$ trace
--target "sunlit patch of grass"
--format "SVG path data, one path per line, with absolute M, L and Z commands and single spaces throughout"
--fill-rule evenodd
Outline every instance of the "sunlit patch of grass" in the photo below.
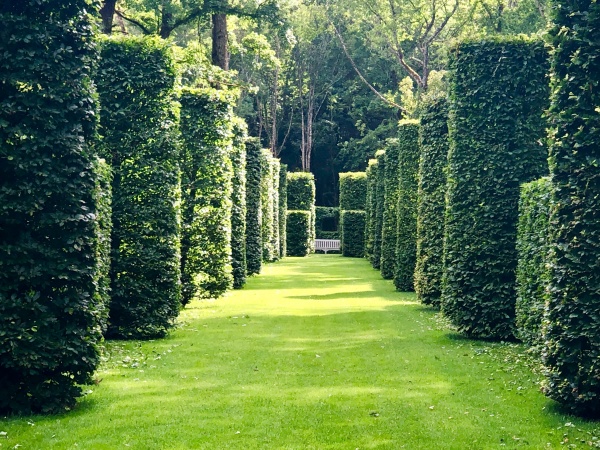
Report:
M 105 361 L 97 374 L 99 382 L 72 413 L 53 417 L 13 417 L 0 420 L 0 449 L 101 449 L 391 449 L 586 448 L 600 446 L 598 424 L 567 416 L 539 393 L 534 361 L 519 344 L 470 341 L 456 334 L 439 314 L 416 303 L 413 294 L 399 293 L 363 260 L 347 259 L 334 254 L 288 259 L 266 267 L 262 276 L 251 278 L 247 287 L 218 300 L 192 303 L 181 315 L 180 326 L 167 339 L 142 342 L 108 342 Z

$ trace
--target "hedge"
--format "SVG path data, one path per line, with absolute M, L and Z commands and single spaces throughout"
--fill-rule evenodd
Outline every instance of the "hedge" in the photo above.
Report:
M 72 408 L 82 391 L 80 385 L 89 383 L 99 361 L 99 345 L 106 316 L 105 248 L 108 219 L 109 193 L 102 190 L 108 182 L 109 171 L 97 162 L 95 152 L 97 105 L 90 78 L 98 57 L 93 34 L 94 9 L 84 0 L 68 0 L 61 2 L 22 1 L 0 3 L 0 81 L 0 267 L 0 412 L 21 414 L 60 412 Z
M 315 210 L 316 214 L 316 237 L 322 239 L 340 239 L 339 225 L 340 217 L 340 211 L 339 207 L 330 207 L 316 206 Z
M 280 216 L 279 212 L 280 202 L 279 195 L 280 169 L 281 165 L 279 159 L 273 157 L 271 160 L 271 164 L 272 178 L 271 178 L 273 197 L 273 224 L 271 240 L 271 246 L 273 254 L 273 260 L 276 261 L 281 258 L 280 247 L 280 222 L 279 224 Z
M 396 247 L 396 259 L 394 279 L 395 288 L 399 291 L 414 291 L 414 275 L 416 263 L 417 200 L 418 194 L 418 172 L 420 155 L 419 136 L 420 122 L 413 120 L 404 120 L 399 123 L 398 131 L 399 141 L 398 174 L 397 214 Z
M 246 168 L 246 205 L 247 209 L 246 220 L 246 253 L 247 269 L 248 275 L 260 274 L 262 267 L 262 258 L 263 254 L 262 245 L 262 211 L 261 196 L 262 162 L 261 146 L 258 138 L 249 138 L 246 144 L 247 157 Z
M 549 218 L 552 186 L 549 178 L 543 178 L 522 185 L 519 206 L 519 217 L 517 241 L 518 261 L 516 276 L 517 289 L 516 314 L 517 337 L 530 346 L 538 349 L 543 342 L 542 336 L 542 324 L 546 298 L 546 289 L 548 282 Z
M 212 89 L 196 89 L 184 88 L 180 95 L 181 111 L 181 126 L 183 142 L 182 157 L 182 236 L 181 253 L 183 296 L 184 304 L 195 298 L 217 298 L 233 286 L 231 259 L 232 253 L 231 246 L 232 188 L 233 170 L 231 158 L 233 139 L 233 119 L 232 106 L 235 98 L 226 91 L 219 91 Z
M 365 228 L 366 224 L 366 212 L 357 210 L 349 211 L 341 211 L 342 247 L 342 255 L 348 257 L 364 257 Z
M 419 141 L 421 151 L 419 165 L 417 205 L 417 227 L 416 260 L 414 279 L 414 286 L 417 298 L 421 303 L 439 308 L 441 296 L 441 286 L 443 271 L 443 248 L 446 178 L 445 171 L 449 147 L 447 122 L 448 118 L 448 106 L 446 98 L 439 97 L 424 105 L 420 121 L 421 125 Z
M 310 237 L 309 244 L 311 253 L 314 251 L 314 241 L 316 237 L 316 221 L 315 198 L 315 183 L 313 174 L 305 172 L 288 173 L 288 184 L 287 201 L 289 210 L 302 210 L 310 212 Z M 288 233 L 288 239 L 291 239 Z
M 173 325 L 181 304 L 179 243 L 180 239 L 179 215 L 180 189 L 179 151 L 173 94 L 176 74 L 174 61 L 168 44 L 158 39 L 128 37 L 103 41 L 102 57 L 96 79 L 101 107 L 102 152 L 113 166 L 113 217 L 111 282 L 112 294 L 110 309 L 108 335 L 124 338 L 146 338 L 163 336 Z
M 287 256 L 307 256 L 311 250 L 310 244 L 311 236 L 311 211 L 288 210 L 286 224 L 286 233 L 288 237 L 287 250 Z
M 279 250 L 279 242 L 275 243 L 276 239 L 275 234 L 275 204 L 279 202 L 276 197 L 275 184 L 275 178 L 277 174 L 277 186 L 278 184 L 278 170 L 275 174 L 273 159 L 269 149 L 263 149 L 261 152 L 261 163 L 262 167 L 261 184 L 262 226 L 262 239 L 263 261 L 270 262 L 277 260 L 277 254 Z
M 378 150 L 375 155 L 377 161 L 376 170 L 376 182 L 374 224 L 374 235 L 373 252 L 371 262 L 372 266 L 376 269 L 380 268 L 382 249 L 382 235 L 384 211 L 385 191 L 385 150 Z
M 551 135 L 553 139 L 550 152 L 551 170 L 554 189 L 550 227 L 552 256 L 548 322 L 544 360 L 546 375 L 544 393 L 578 412 L 598 414 L 600 410 L 600 300 L 600 187 L 598 169 L 600 158 L 600 93 L 599 89 L 600 73 L 600 40 L 598 24 L 600 19 L 600 4 L 590 0 L 578 2 L 554 2 L 554 24 L 548 34 L 554 49 L 552 61 L 552 101 L 550 109 Z
M 231 199 L 232 203 L 231 224 L 231 259 L 233 282 L 233 287 L 238 290 L 245 285 L 247 273 L 246 252 L 246 216 L 247 212 L 246 205 L 246 149 L 245 145 L 247 138 L 247 126 L 244 120 L 236 117 L 233 123 L 233 132 L 234 138 L 232 150 L 230 157 L 233 168 L 232 191 Z
M 377 174 L 377 159 L 370 159 L 366 170 L 367 178 L 366 214 L 365 237 L 365 257 L 371 261 L 373 256 L 375 232 L 376 198 Z
M 367 180 L 365 172 L 348 172 L 339 174 L 339 191 L 340 189 L 339 206 L 339 210 L 365 210 L 366 208 Z
M 280 257 L 284 257 L 287 253 L 286 232 L 287 202 L 287 171 L 288 165 L 280 163 L 278 192 L 279 194 L 279 229 Z
M 398 170 L 399 150 L 400 142 L 396 139 L 389 139 L 386 144 L 385 153 L 384 192 L 383 215 L 381 237 L 381 251 L 380 268 L 381 274 L 384 279 L 393 279 L 396 269 L 397 224 L 397 219 L 398 191 L 399 185 Z
M 515 271 L 517 263 L 516 241 L 518 214 L 519 185 L 547 174 L 547 151 L 542 142 L 545 125 L 542 113 L 548 102 L 548 89 L 546 78 L 548 59 L 543 43 L 519 37 L 474 42 L 468 41 L 456 45 L 450 53 L 449 156 L 445 242 L 445 267 L 442 306 L 445 313 L 460 331 L 469 336 L 502 339 L 512 338 L 515 330 Z

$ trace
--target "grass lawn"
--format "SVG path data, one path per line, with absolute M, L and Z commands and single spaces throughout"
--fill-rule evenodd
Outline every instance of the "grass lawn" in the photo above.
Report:
M 0 418 L 0 449 L 337 449 L 412 449 L 579 448 L 600 447 L 600 424 L 568 416 L 540 393 L 522 346 L 514 344 L 469 341 L 452 332 L 435 311 L 416 304 L 414 294 L 397 294 L 391 282 L 382 280 L 365 260 L 348 259 L 335 255 L 314 255 L 307 258 L 289 258 L 265 268 L 263 275 L 250 279 L 247 287 L 216 301 L 193 302 L 181 315 L 181 326 L 165 340 L 107 343 L 107 360 L 97 374 L 100 381 L 72 412 L 64 415 Z

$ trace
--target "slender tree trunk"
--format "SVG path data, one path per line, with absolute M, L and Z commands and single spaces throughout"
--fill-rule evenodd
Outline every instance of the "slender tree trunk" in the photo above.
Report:
M 213 26 L 212 33 L 212 64 L 218 66 L 225 70 L 229 70 L 228 34 L 227 29 L 227 16 L 224 14 L 212 14 L 212 21 Z
M 102 6 L 99 12 L 100 12 L 102 23 L 102 31 L 104 34 L 111 35 L 113 26 L 113 21 L 117 0 L 104 0 Z

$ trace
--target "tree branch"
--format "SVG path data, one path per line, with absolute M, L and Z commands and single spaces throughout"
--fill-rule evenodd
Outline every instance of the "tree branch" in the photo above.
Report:
M 116 10 L 115 9 L 115 13 L 120 17 L 130 23 L 138 27 L 145 35 L 150 35 L 154 33 L 148 29 L 144 24 L 137 20 L 126 16 L 122 11 Z

